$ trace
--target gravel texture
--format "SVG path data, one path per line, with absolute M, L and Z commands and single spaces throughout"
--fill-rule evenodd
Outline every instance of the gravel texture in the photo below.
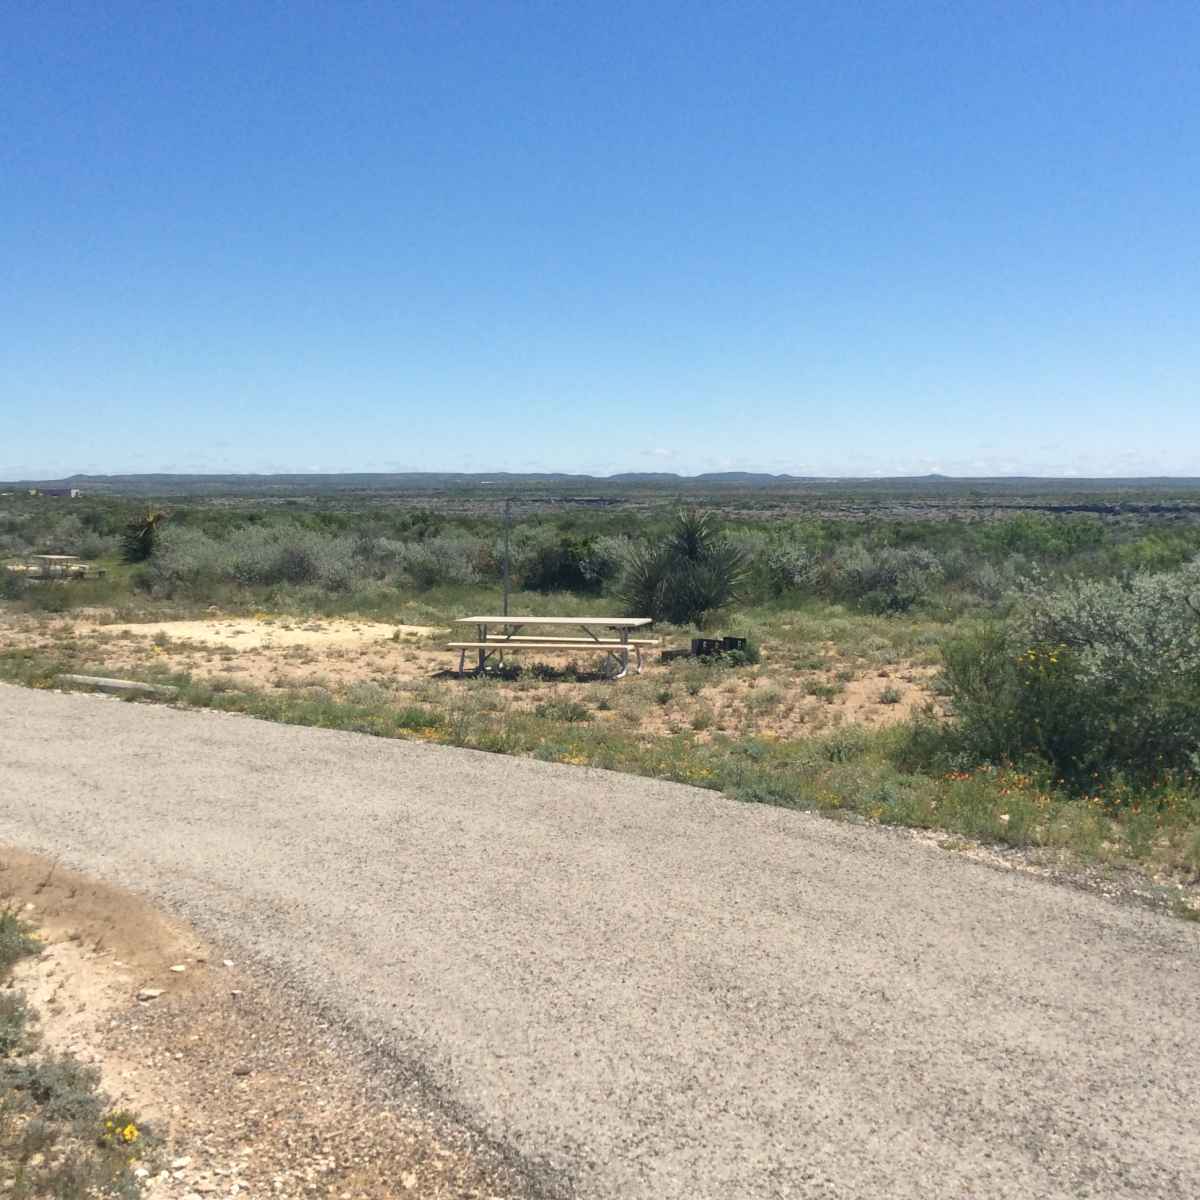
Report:
M 143 1139 L 135 1172 L 146 1200 L 195 1200 L 207 1196 L 248 1200 L 408 1200 L 553 1200 L 514 1156 L 451 1118 L 410 1080 L 389 1071 L 386 1057 L 372 1052 L 333 1014 L 325 1015 L 250 962 L 242 967 L 185 922 L 168 919 L 150 901 L 6 844 L 0 852 L 0 905 L 15 907 L 37 929 L 43 952 L 17 962 L 12 981 L 35 1013 L 38 1047 L 42 1053 L 68 1053 L 97 1068 L 111 1108 L 129 1111 Z M 0 1194 L 5 1190 L 5 1147 L 0 1147 Z
M 547 1188 L 596 1198 L 919 1197 L 1193 1197 L 1200 1194 L 1200 1143 L 1196 1115 L 1200 928 L 1152 912 L 980 865 L 912 840 L 776 809 L 738 805 L 705 791 L 609 773 L 106 699 L 0 688 L 0 839 L 51 854 L 166 903 L 215 938 L 268 966 L 276 987 L 305 995 L 385 1060 L 397 1086 L 419 1086 L 489 1140 L 538 1168 Z

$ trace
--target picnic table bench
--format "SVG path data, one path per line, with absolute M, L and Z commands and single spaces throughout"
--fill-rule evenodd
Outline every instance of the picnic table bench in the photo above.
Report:
M 630 651 L 634 652 L 637 674 L 642 670 L 641 647 L 660 644 L 657 638 L 630 638 L 630 632 L 651 625 L 653 619 L 642 617 L 535 617 L 510 615 L 506 616 L 475 616 L 456 619 L 455 625 L 476 626 L 476 640 L 449 642 L 447 648 L 460 650 L 459 675 L 464 675 L 467 651 L 476 650 L 478 657 L 476 672 L 483 672 L 490 657 L 518 650 L 600 650 L 620 668 L 612 678 L 622 678 L 628 672 Z M 586 636 L 567 636 L 522 634 L 520 630 L 529 627 L 579 627 Z

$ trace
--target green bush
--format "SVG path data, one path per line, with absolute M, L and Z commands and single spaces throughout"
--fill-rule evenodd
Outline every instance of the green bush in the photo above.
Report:
M 99 1125 L 104 1103 L 103 1096 L 98 1093 L 99 1073 L 97 1068 L 82 1063 L 70 1055 L 48 1054 L 39 1059 L 9 1060 L 0 1063 L 0 1085 L 26 1095 L 37 1105 L 43 1120 Z
M 420 730 L 438 728 L 443 722 L 442 717 L 432 709 L 416 705 L 409 705 L 395 712 L 394 717 L 394 724 L 397 729 L 412 730 Z
M 1038 560 L 1062 560 L 1103 545 L 1108 536 L 1106 526 L 1092 516 L 1053 517 L 1039 514 L 1021 514 L 985 526 L 980 536 L 984 548 L 1025 555 Z
M 2 908 L 0 912 L 0 974 L 4 973 L 22 958 L 37 953 L 40 947 L 27 926 L 12 908 Z
M 1042 760 L 1070 785 L 1082 789 L 1117 772 L 1150 780 L 1167 772 L 1200 768 L 1200 614 L 1190 606 L 1200 591 L 1200 568 L 1194 565 L 1177 572 L 1136 576 L 1125 582 L 1078 581 L 1059 589 L 1028 587 L 1016 615 L 1005 626 L 992 626 L 945 645 L 943 682 L 957 720 L 956 735 L 966 755 L 991 762 Z
M 614 556 L 605 552 L 595 539 L 564 536 L 557 543 L 540 546 L 525 567 L 522 582 L 527 590 L 542 592 L 570 591 L 579 594 L 598 594 L 618 572 L 620 564 Z
M 0 600 L 19 600 L 25 598 L 28 591 L 28 585 L 20 573 L 8 570 L 0 565 Z
M 592 721 L 593 713 L 581 703 L 569 700 L 548 700 L 537 705 L 534 710 L 535 715 L 544 719 L 574 723 Z
M 0 1058 L 8 1058 L 26 1043 L 26 1033 L 30 1015 L 26 1005 L 23 993 L 15 991 L 0 992 Z
M 879 614 L 905 613 L 942 581 L 943 573 L 939 559 L 930 551 L 918 548 L 899 548 L 887 546 L 870 549 L 860 543 L 842 549 L 834 556 L 831 566 L 833 591 L 842 598 L 855 602 L 868 612 Z
M 748 562 L 747 591 L 757 598 L 768 600 L 814 591 L 820 578 L 822 564 L 820 556 L 811 546 L 802 541 L 794 528 L 779 532 L 759 534 L 738 530 L 731 539 L 742 551 Z
M 252 525 L 237 530 L 224 540 L 213 539 L 199 530 L 186 527 L 164 529 L 147 572 L 150 588 L 159 594 L 207 596 L 217 585 L 224 583 L 261 587 L 318 584 L 327 592 L 344 592 L 360 572 L 354 558 L 355 539 L 312 531 L 292 524 L 267 527 Z
M 707 666 L 733 668 L 758 664 L 761 659 L 761 648 L 755 639 L 747 637 L 743 649 L 727 650 L 721 650 L 711 655 L 701 655 L 696 661 Z

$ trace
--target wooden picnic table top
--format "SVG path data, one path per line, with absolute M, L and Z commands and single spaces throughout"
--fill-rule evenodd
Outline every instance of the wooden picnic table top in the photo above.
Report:
M 613 628 L 637 628 L 652 624 L 652 618 L 644 617 L 534 617 L 511 614 L 507 616 L 473 616 L 455 619 L 454 624 L 469 624 L 484 625 L 497 624 L 520 625 L 574 625 L 587 626 L 592 625 Z

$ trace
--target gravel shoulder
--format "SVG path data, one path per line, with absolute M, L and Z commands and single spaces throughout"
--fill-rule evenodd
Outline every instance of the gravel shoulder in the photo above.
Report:
M 988 869 L 936 847 L 657 781 L 465 751 L 86 697 L 0 688 L 0 840 L 62 858 L 169 907 L 240 961 L 261 963 L 275 993 L 314 1007 L 373 1063 L 383 1090 L 435 1098 L 441 1112 L 523 1164 L 537 1164 L 528 1184 L 600 1198 L 835 1197 L 1190 1197 L 1200 1193 L 1200 1146 L 1192 1114 L 1200 1061 L 1192 1017 L 1200 984 L 1200 928 L 1046 881 Z
M 43 940 L 43 952 L 18 964 L 12 982 L 34 1006 L 40 1048 L 96 1066 L 112 1106 L 131 1111 L 153 1131 L 152 1148 L 136 1169 L 147 1200 L 202 1200 L 206 1197 L 338 1197 L 342 1200 L 383 1200 L 408 1195 L 425 1200 L 526 1200 L 544 1193 L 517 1162 L 452 1120 L 412 1088 L 396 1087 L 374 1057 L 334 1019 L 291 994 L 281 994 L 267 970 L 226 957 L 223 950 L 129 891 L 62 867 L 59 862 L 7 848 L 0 849 L 0 902 L 17 907 Z

